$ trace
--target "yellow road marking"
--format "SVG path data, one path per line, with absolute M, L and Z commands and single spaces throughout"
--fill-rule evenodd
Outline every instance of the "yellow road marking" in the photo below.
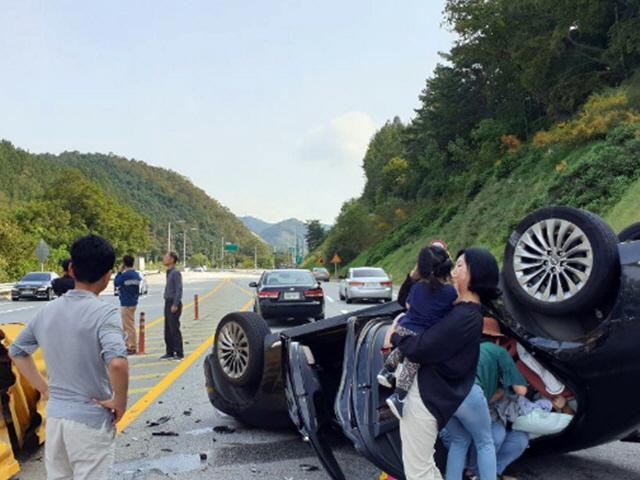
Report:
M 171 366 L 174 360 L 164 360 L 162 361 L 153 362 L 141 363 L 134 363 L 130 364 L 130 369 L 137 368 L 145 368 L 149 367 L 165 365 L 166 366 Z
M 134 395 L 136 394 L 148 392 L 151 388 L 152 387 L 146 387 L 144 388 L 130 389 L 128 392 L 129 395 Z
M 235 282 L 234 281 L 230 281 L 231 285 L 238 289 L 247 295 L 252 297 L 254 296 L 254 292 L 251 291 L 246 289 L 247 288 L 242 287 Z
M 140 380 L 156 378 L 161 377 L 165 374 L 163 373 L 153 373 L 151 374 L 147 374 L 131 376 L 129 378 L 130 381 L 136 380 Z M 128 392 L 131 393 L 131 391 Z
M 192 353 L 183 360 L 159 382 L 153 387 L 129 409 L 125 413 L 123 417 L 117 425 L 118 432 L 121 432 L 134 421 L 163 393 L 179 378 L 185 373 L 190 366 L 198 360 L 200 356 L 206 352 L 213 344 L 214 337 L 212 336 L 205 341 Z M 254 300 L 250 300 L 242 307 L 240 311 L 246 311 L 251 305 Z
M 204 300 L 208 298 L 214 294 L 222 288 L 225 284 L 229 282 L 229 278 L 224 278 L 219 284 L 214 287 L 208 292 L 199 298 L 200 301 Z M 164 315 L 157 318 L 151 322 L 145 325 L 145 330 L 146 330 L 155 326 L 162 322 L 164 319 Z M 194 306 L 194 302 L 188 303 L 190 304 L 183 305 L 183 312 L 190 308 Z

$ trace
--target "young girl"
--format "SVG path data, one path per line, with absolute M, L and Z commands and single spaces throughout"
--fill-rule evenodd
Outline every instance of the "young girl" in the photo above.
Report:
M 454 287 L 449 283 L 451 270 L 453 265 L 448 252 L 436 244 L 422 249 L 419 254 L 417 265 L 417 272 L 421 280 L 411 287 L 407 303 L 408 312 L 399 318 L 395 327 L 395 332 L 402 336 L 409 335 L 418 335 L 437 323 L 453 308 L 453 304 L 458 295 Z M 403 402 L 418 370 L 419 365 L 404 358 L 399 349 L 395 349 L 388 355 L 383 368 L 377 377 L 380 384 L 391 389 L 395 380 L 395 393 L 387 399 L 387 404 L 396 417 L 401 418 Z

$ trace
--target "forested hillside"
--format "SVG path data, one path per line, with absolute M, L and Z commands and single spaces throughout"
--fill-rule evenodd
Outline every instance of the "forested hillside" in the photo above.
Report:
M 444 13 L 446 23 L 459 37 L 427 82 L 414 118 L 406 124 L 396 118 L 386 123 L 374 136 L 363 160 L 366 183 L 362 197 L 345 202 L 335 225 L 322 246 L 307 259 L 309 264 L 337 253 L 353 265 L 380 264 L 400 278 L 411 266 L 420 247 L 433 238 L 444 238 L 454 249 L 472 244 L 485 245 L 501 256 L 506 237 L 523 216 L 535 208 L 553 204 L 565 204 L 588 209 L 604 216 L 616 230 L 640 219 L 640 83 L 640 1 L 552 0 L 449 0 Z
M 113 155 L 66 152 L 59 155 L 35 155 L 15 147 L 7 141 L 1 141 L 0 149 L 0 281 L 11 279 L 38 266 L 33 253 L 40 237 L 51 247 L 51 258 L 46 268 L 57 269 L 56 263 L 66 256 L 69 245 L 77 236 L 91 232 L 102 234 L 112 241 L 119 254 L 127 252 L 157 258 L 166 250 L 168 222 L 173 222 L 173 247 L 182 253 L 182 229 L 188 228 L 187 250 L 189 256 L 211 258 L 212 252 L 219 256 L 221 238 L 241 245 L 241 252 L 237 260 L 253 263 L 254 247 L 258 248 L 260 259 L 266 259 L 269 250 L 246 229 L 233 214 L 184 177 L 177 173 Z

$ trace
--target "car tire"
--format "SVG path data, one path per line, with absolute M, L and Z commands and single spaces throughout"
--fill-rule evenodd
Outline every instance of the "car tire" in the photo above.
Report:
M 19 296 L 18 298 L 13 298 L 12 296 L 12 301 L 17 302 L 20 300 Z
M 252 386 L 259 382 L 263 372 L 264 362 L 264 339 L 271 332 L 266 322 L 261 316 L 253 312 L 237 312 L 226 315 L 220 322 L 216 330 L 213 352 L 213 360 L 214 368 L 218 369 L 223 378 L 229 383 L 236 386 Z
M 640 221 L 627 227 L 618 234 L 618 238 L 620 242 L 639 241 L 640 239 Z
M 354 301 L 350 298 L 348 297 L 347 296 L 345 300 L 347 304 L 352 304 L 353 302 Z
M 536 211 L 526 217 L 511 234 L 505 249 L 503 272 L 505 286 L 521 304 L 540 313 L 550 315 L 561 315 L 589 310 L 599 304 L 609 293 L 619 273 L 618 240 L 611 228 L 598 216 L 586 211 L 568 207 L 548 207 Z
M 340 292 L 339 293 L 339 297 L 340 301 L 344 301 L 345 300 L 345 296 Z
M 325 318 L 325 314 L 322 314 L 317 316 L 314 319 L 317 321 L 324 320 Z
M 50 289 L 47 291 L 47 295 L 46 300 L 48 301 L 52 301 L 54 297 L 52 289 Z

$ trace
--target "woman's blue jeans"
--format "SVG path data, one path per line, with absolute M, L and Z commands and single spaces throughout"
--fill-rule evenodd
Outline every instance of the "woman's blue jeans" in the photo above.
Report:
M 449 449 L 447 461 L 446 480 L 461 480 L 462 478 L 467 458 L 467 453 L 471 443 L 475 443 L 477 453 L 479 474 L 481 480 L 494 480 L 496 476 L 496 454 L 492 435 L 491 420 L 488 405 L 481 386 L 474 385 L 467 396 L 446 426 L 451 443 Z

